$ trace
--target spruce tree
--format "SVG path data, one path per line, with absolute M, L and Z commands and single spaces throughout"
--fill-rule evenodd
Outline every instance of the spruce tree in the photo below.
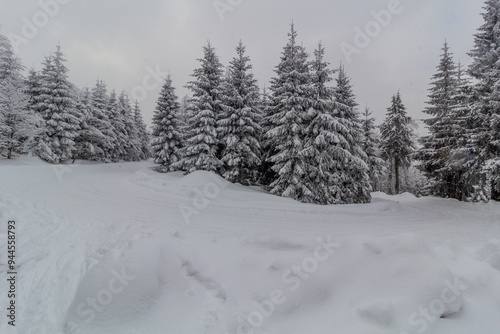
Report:
M 220 104 L 220 90 L 222 78 L 222 66 L 214 49 L 210 43 L 203 47 L 204 57 L 199 60 L 201 66 L 193 71 L 192 76 L 195 80 L 188 83 L 187 87 L 191 90 L 193 96 L 188 110 L 189 116 L 186 128 L 185 146 L 182 152 L 183 157 L 180 163 L 174 167 L 184 170 L 189 173 L 199 170 L 203 170 L 215 172 L 219 172 L 222 163 L 219 158 L 221 150 L 218 139 L 217 128 L 217 122 L 220 118 L 221 109 Z
M 340 133 L 346 140 L 344 148 L 350 155 L 344 156 L 342 161 L 345 175 L 341 180 L 344 189 L 339 189 L 342 194 L 341 198 L 345 198 L 344 203 L 367 203 L 371 201 L 371 187 L 368 173 L 367 156 L 362 147 L 363 135 L 362 123 L 357 110 L 357 104 L 352 85 L 343 65 L 340 65 L 334 90 L 335 107 L 334 114 L 342 126 Z
M 128 138 L 126 130 L 125 120 L 122 114 L 119 109 L 118 99 L 115 89 L 109 95 L 106 108 L 107 112 L 115 138 L 116 138 L 111 152 L 111 159 L 114 161 L 118 161 L 122 160 L 126 161 L 127 152 Z
M 269 161 L 273 164 L 272 168 L 277 174 L 277 178 L 270 186 L 272 194 L 306 202 L 310 201 L 313 195 L 312 191 L 306 186 L 311 183 L 306 181 L 307 173 L 305 144 L 306 136 L 306 130 L 309 124 L 308 112 L 312 105 L 312 87 L 309 67 L 308 56 L 304 48 L 297 41 L 297 33 L 292 23 L 289 35 L 289 41 L 283 50 L 280 64 L 275 69 L 276 76 L 272 80 L 271 88 L 272 96 L 266 117 L 270 128 L 266 136 L 267 144 L 271 152 Z
M 259 107 L 259 89 L 251 71 L 250 59 L 245 54 L 245 48 L 241 40 L 236 48 L 237 56 L 232 60 L 228 69 L 228 78 L 222 83 L 221 94 L 221 103 L 222 113 L 218 125 L 218 132 L 223 148 L 221 161 L 225 164 L 225 172 L 223 176 L 231 182 L 249 185 L 255 183 L 258 177 L 257 172 L 261 162 L 260 158 L 261 154 L 260 137 L 261 128 L 260 123 L 261 111 Z
M 305 182 L 310 182 L 307 188 L 311 190 L 311 195 L 308 201 L 320 204 L 331 204 L 342 203 L 341 192 L 336 189 L 337 182 L 344 170 L 339 164 L 337 160 L 340 154 L 345 152 L 340 144 L 340 138 L 345 144 L 345 138 L 341 138 L 340 132 L 341 126 L 339 120 L 334 116 L 335 102 L 333 99 L 334 88 L 327 86 L 332 80 L 331 75 L 335 72 L 329 69 L 329 63 L 324 61 L 324 49 L 320 42 L 318 47 L 314 52 L 314 60 L 310 63 L 311 73 L 312 95 L 312 107 L 309 111 L 309 117 L 313 118 L 306 132 L 307 136 L 306 141 L 306 153 L 307 172 L 308 177 Z
M 343 68 L 339 73 L 337 88 L 329 87 L 328 83 L 332 81 L 331 75 L 334 71 L 328 68 L 329 64 L 324 61 L 324 49 L 320 43 L 314 53 L 315 58 L 311 63 L 311 68 L 313 92 L 312 107 L 309 111 L 309 116 L 313 118 L 307 130 L 307 139 L 306 143 L 307 161 L 308 187 L 312 192 L 311 202 L 322 204 L 366 203 L 370 201 L 369 186 L 365 193 L 359 191 L 360 184 L 355 180 L 358 167 L 367 169 L 357 143 L 353 142 L 354 137 L 350 138 L 356 122 L 356 114 L 352 112 L 353 120 L 340 114 L 340 110 L 346 110 L 355 106 L 354 98 Z M 362 182 L 365 187 L 368 185 L 366 172 L 365 170 Z M 351 96 L 353 101 L 341 100 L 342 96 Z M 350 107 L 342 103 L 350 103 Z
M 173 165 L 179 162 L 181 158 L 180 152 L 182 147 L 180 112 L 180 104 L 176 95 L 174 87 L 172 85 L 172 81 L 170 75 L 166 79 L 159 96 L 153 118 L 153 127 L 151 147 L 154 163 L 159 164 L 163 172 L 171 172 L 177 170 Z
M 41 75 L 40 86 L 40 94 L 37 98 L 38 102 L 37 108 L 45 122 L 46 126 L 38 144 L 36 151 L 39 157 L 48 162 L 53 163 L 58 163 L 66 161 L 72 158 L 75 151 L 75 140 L 78 135 L 78 127 L 79 121 L 75 114 L 75 103 L 67 73 L 68 71 L 64 63 L 65 59 L 60 46 L 58 46 L 56 52 L 51 56 L 46 58 Z
M 362 147 L 367 156 L 368 174 L 369 174 L 370 182 L 373 191 L 380 191 L 380 184 L 382 177 L 386 174 L 387 170 L 385 162 L 381 157 L 381 143 L 378 132 L 374 123 L 375 119 L 371 117 L 372 113 L 367 106 L 363 114 L 364 118 L 362 122 L 363 134 L 364 134 L 363 139 Z
M 459 62 L 457 70 L 457 89 L 454 98 L 454 108 L 452 113 L 448 114 L 443 122 L 448 125 L 451 138 L 454 138 L 455 146 L 448 155 L 448 159 L 445 168 L 451 171 L 455 175 L 453 181 L 455 192 L 451 197 L 463 201 L 472 201 L 481 200 L 482 194 L 478 198 L 476 193 L 477 185 L 475 185 L 478 175 L 475 166 L 477 162 L 477 156 L 474 142 L 470 139 L 474 137 L 475 121 L 475 116 L 472 112 L 473 106 L 477 98 L 469 77 L 464 72 Z
M 493 200 L 500 200 L 500 176 L 499 172 L 500 158 L 500 43 L 500 36 L 498 29 L 500 22 L 500 2 L 496 0 L 487 0 L 483 15 L 484 23 L 475 35 L 474 48 L 469 54 L 473 59 L 469 72 L 476 81 L 474 88 L 474 94 L 477 99 L 472 105 L 471 115 L 469 124 L 472 128 L 470 142 L 476 156 L 473 171 L 476 176 L 471 178 L 477 193 Z
M 417 153 L 415 158 L 420 161 L 419 167 L 431 181 L 431 194 L 438 196 L 455 198 L 460 192 L 458 189 L 460 176 L 454 170 L 449 168 L 448 162 L 451 154 L 458 146 L 456 134 L 452 132 L 454 120 L 457 118 L 457 102 L 456 97 L 458 93 L 458 84 L 457 70 L 447 43 L 444 43 L 443 52 L 437 69 L 437 73 L 433 75 L 430 89 L 428 105 L 424 112 L 432 117 L 424 121 L 428 127 L 429 131 L 429 135 L 424 137 L 420 140 L 422 147 Z
M 90 120 L 92 125 L 101 132 L 103 136 L 100 142 L 94 143 L 99 147 L 94 156 L 95 160 L 106 162 L 116 161 L 113 156 L 114 147 L 117 143 L 117 137 L 108 111 L 109 103 L 109 97 L 107 91 L 106 85 L 102 80 L 98 80 L 91 91 L 91 107 L 92 117 Z M 98 150 L 100 154 L 96 154 Z
M 134 114 L 128 96 L 123 90 L 118 97 L 117 105 L 117 109 L 123 121 L 126 141 L 124 148 L 124 153 L 123 160 L 128 161 L 139 161 L 140 159 L 139 152 L 140 148 L 137 144 L 138 130 L 135 123 L 135 119 Z
M 75 144 L 76 152 L 73 159 L 79 158 L 85 160 L 101 160 L 105 155 L 103 148 L 103 144 L 106 140 L 105 136 L 97 126 L 98 121 L 95 117 L 94 107 L 92 101 L 92 94 L 88 88 L 84 88 L 78 96 L 76 107 L 80 114 L 79 135 L 76 139 Z
M 137 149 L 137 156 L 138 160 L 147 160 L 150 156 L 150 151 L 149 147 L 150 139 L 149 134 L 147 130 L 146 124 L 144 123 L 142 115 L 138 101 L 136 101 L 134 105 L 133 111 L 134 123 L 136 131 L 136 136 L 133 140 Z
M 400 178 L 401 170 L 410 167 L 412 161 L 412 157 L 415 147 L 414 139 L 413 122 L 406 112 L 406 109 L 401 99 L 399 92 L 392 97 L 391 105 L 388 109 L 386 118 L 380 128 L 381 134 L 383 155 L 390 162 L 390 172 L 389 177 L 391 185 L 391 193 L 396 194 L 400 194 Z M 394 182 L 394 188 L 392 188 L 392 182 Z
M 37 134 L 36 127 L 37 120 L 35 114 L 28 109 L 28 103 L 29 97 L 25 92 L 24 80 L 21 73 L 23 66 L 19 58 L 14 53 L 10 41 L 0 34 L 0 154 L 11 160 L 16 154 L 25 153 L 31 148 L 33 141 Z

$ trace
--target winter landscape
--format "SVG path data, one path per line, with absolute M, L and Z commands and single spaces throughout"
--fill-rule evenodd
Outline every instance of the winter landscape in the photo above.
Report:
M 314 31 L 300 20 L 286 21 L 274 63 L 268 64 L 269 80 L 263 82 L 244 39 L 236 39 L 226 60 L 219 57 L 222 48 L 209 39 L 177 60 L 181 64 L 196 61 L 185 83 L 173 74 L 155 71 L 149 66 L 141 85 L 128 89 L 111 87 L 98 72 L 93 84 L 81 84 L 81 70 L 65 52 L 64 26 L 71 29 L 79 23 L 60 18 L 80 6 L 63 0 L 39 1 L 32 19 L 24 17 L 20 35 L 10 28 L 0 32 L 0 256 L 1 334 L 119 334 L 190 333 L 197 334 L 406 333 L 499 333 L 500 320 L 500 0 L 480 1 L 479 23 L 466 38 L 471 42 L 465 59 L 455 56 L 453 42 L 443 35 L 435 57 L 424 86 L 392 87 L 388 94 L 385 76 L 358 97 L 355 78 L 349 74 L 368 60 L 374 61 L 380 35 L 389 34 L 410 4 L 392 0 L 373 10 L 363 30 L 356 26 L 353 42 L 336 44 L 338 58 L 331 58 L 328 40 L 310 44 Z M 229 27 L 238 10 L 253 10 L 242 1 L 211 1 L 212 15 Z M 54 35 L 63 39 L 29 68 L 21 56 L 39 40 L 53 40 Z M 176 18 L 191 19 L 201 14 L 191 6 L 166 4 Z M 97 65 L 107 55 L 99 51 L 88 57 Z M 68 50 L 85 50 L 73 41 Z M 110 63 L 119 64 L 121 58 L 115 53 Z M 465 1 L 454 14 L 467 11 Z M 73 68 L 79 74 L 78 84 L 73 81 Z M 50 39 L 41 30 L 51 28 Z M 350 7 L 342 1 L 334 2 L 343 8 Z M 418 11 L 430 10 L 423 3 Z M 441 39 L 428 34 L 425 39 Z M 387 51 L 388 63 L 394 56 Z

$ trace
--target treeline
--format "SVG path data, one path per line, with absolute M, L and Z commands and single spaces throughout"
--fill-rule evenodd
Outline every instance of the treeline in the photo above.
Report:
M 204 170 L 217 173 L 232 182 L 248 185 L 263 185 L 273 194 L 309 203 L 328 204 L 366 203 L 371 201 L 371 191 L 384 186 L 392 189 L 385 177 L 387 171 L 397 179 L 399 170 L 409 166 L 414 137 L 411 120 L 407 115 L 399 93 L 393 97 L 381 140 L 367 107 L 363 118 L 358 109 L 352 85 L 344 67 L 332 70 L 324 58 L 325 51 L 320 42 L 311 58 L 297 40 L 297 32 L 292 24 L 288 42 L 284 48 L 268 91 L 261 93 L 252 73 L 252 66 L 241 41 L 236 48 L 236 54 L 225 71 L 210 42 L 203 48 L 204 56 L 199 61 L 200 65 L 192 74 L 193 80 L 187 84 L 192 96 L 179 103 L 170 76 L 166 80 L 157 103 L 153 121 L 152 155 L 163 172 Z M 404 141 L 396 140 L 402 131 L 406 133 Z M 391 178 L 390 182 L 397 187 L 399 183 Z
M 30 152 L 51 163 L 63 163 L 69 160 L 82 159 L 107 162 L 144 160 L 149 157 L 149 137 L 137 102 L 132 106 L 125 92 L 117 94 L 113 91 L 109 94 L 104 81 L 97 81 L 95 87 L 79 89 L 69 81 L 64 56 L 59 45 L 56 51 L 44 60 L 41 71 L 30 70 L 27 79 L 22 74 L 24 67 L 20 59 L 13 53 L 10 41 L 0 34 L 0 154 L 9 159 L 21 154 Z

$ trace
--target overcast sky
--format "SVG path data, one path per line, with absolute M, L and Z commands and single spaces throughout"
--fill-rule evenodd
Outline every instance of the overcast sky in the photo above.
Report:
M 139 99 L 146 123 L 150 123 L 161 84 L 150 72 L 171 73 L 178 97 L 189 93 L 184 87 L 195 68 L 199 66 L 197 59 L 203 56 L 202 47 L 210 39 L 224 65 L 228 64 L 235 53 L 234 49 L 239 40 L 243 40 L 254 67 L 254 73 L 261 87 L 267 86 L 279 61 L 283 46 L 287 43 L 290 22 L 294 21 L 299 39 L 311 55 L 319 40 L 325 46 L 327 59 L 335 68 L 342 62 L 351 78 L 360 106 L 367 104 L 373 111 L 378 123 L 382 121 L 393 94 L 399 90 L 411 116 L 418 119 L 426 116 L 420 112 L 424 108 L 430 79 L 435 72 L 442 46 L 446 38 L 456 58 L 469 65 L 470 60 L 467 54 L 473 46 L 473 35 L 482 23 L 483 0 L 311 0 L 307 1 L 287 0 L 149 0 L 139 1 L 108 0 L 0 0 L 0 33 L 13 37 L 18 54 L 26 66 L 40 69 L 43 57 L 51 53 L 59 42 L 67 58 L 70 78 L 78 87 L 93 86 L 98 78 L 104 80 L 111 89 L 122 90 Z M 367 30 L 372 37 L 360 38 L 358 32 Z M 373 13 L 392 13 L 390 17 L 381 14 L 378 24 Z

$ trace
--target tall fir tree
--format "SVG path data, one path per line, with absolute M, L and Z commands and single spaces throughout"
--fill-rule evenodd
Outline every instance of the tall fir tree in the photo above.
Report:
M 474 144 L 471 139 L 474 135 L 475 123 L 475 118 L 472 112 L 472 107 L 477 99 L 470 79 L 464 71 L 460 61 L 457 68 L 457 88 L 456 92 L 453 113 L 448 114 L 443 122 L 449 125 L 450 137 L 454 138 L 455 142 L 455 146 L 448 155 L 448 159 L 445 168 L 451 171 L 455 176 L 454 181 L 456 193 L 452 197 L 462 201 L 472 201 L 481 200 L 481 198 L 477 198 L 478 193 L 476 193 L 477 187 L 475 184 L 478 175 L 474 166 L 477 162 L 477 156 Z
M 375 120 L 371 115 L 373 114 L 367 106 L 363 114 L 364 118 L 362 122 L 362 127 L 364 136 L 363 137 L 362 147 L 367 156 L 368 174 L 369 174 L 370 182 L 373 191 L 380 191 L 380 185 L 382 178 L 386 175 L 387 171 L 385 162 L 381 157 L 381 141 L 375 124 Z
M 36 151 L 39 157 L 48 162 L 53 163 L 60 163 L 68 160 L 72 158 L 75 151 L 75 140 L 78 135 L 78 127 L 79 121 L 75 114 L 75 104 L 74 97 L 72 93 L 72 86 L 69 81 L 65 64 L 65 60 L 60 46 L 58 46 L 56 52 L 45 60 L 40 82 L 40 95 L 37 97 L 38 103 L 37 107 L 45 121 L 46 126 L 38 144 Z
M 412 119 L 407 115 L 406 108 L 402 102 L 399 92 L 392 97 L 391 105 L 388 109 L 386 118 L 380 128 L 381 134 L 383 156 L 389 161 L 390 167 L 389 178 L 391 185 L 391 193 L 396 194 L 400 193 L 400 180 L 401 171 L 410 167 L 412 160 L 412 155 L 415 149 L 413 125 Z
M 94 160 L 101 160 L 105 155 L 103 148 L 103 144 L 106 140 L 105 136 L 100 129 L 96 127 L 97 123 L 92 102 L 92 94 L 88 88 L 84 88 L 79 94 L 76 106 L 80 114 L 79 135 L 76 139 L 75 144 L 76 152 L 73 159 Z
M 114 161 L 127 160 L 127 148 L 129 139 L 128 138 L 126 130 L 126 122 L 122 114 L 119 109 L 118 99 L 115 89 L 109 94 L 109 98 L 107 102 L 107 112 L 113 131 L 115 139 L 111 153 L 111 159 Z
M 342 103 L 350 103 L 353 109 L 356 104 L 343 68 L 336 81 L 340 84 L 335 88 L 327 85 L 332 81 L 331 75 L 335 72 L 328 68 L 329 64 L 324 61 L 324 48 L 320 43 L 314 54 L 315 58 L 311 63 L 311 74 L 313 90 L 313 102 L 312 107 L 309 111 L 309 116 L 312 120 L 306 132 L 307 136 L 306 144 L 307 160 L 308 187 L 312 192 L 312 197 L 310 201 L 319 204 L 331 204 L 362 203 L 370 201 L 369 188 L 367 193 L 359 197 L 358 185 L 354 182 L 355 172 L 355 166 L 366 166 L 356 150 L 356 144 L 348 136 L 352 135 L 354 119 L 340 117 L 339 110 L 346 110 L 350 107 Z M 341 100 L 342 96 L 351 96 L 353 101 Z
M 500 22 L 500 2 L 496 0 L 487 0 L 485 6 L 483 15 L 484 23 L 475 35 L 474 48 L 469 55 L 474 59 L 469 70 L 470 74 L 476 81 L 474 88 L 476 99 L 472 105 L 469 124 L 472 128 L 470 139 L 470 143 L 474 148 L 476 159 L 473 169 L 475 176 L 471 178 L 477 193 L 479 197 L 484 197 L 499 201 L 500 199 L 500 78 L 500 32 L 499 28 Z
M 261 129 L 260 125 L 261 111 L 259 107 L 259 88 L 251 72 L 252 68 L 249 57 L 245 55 L 245 48 L 241 40 L 236 48 L 237 55 L 231 62 L 228 69 L 228 75 L 221 88 L 221 103 L 222 113 L 218 125 L 218 132 L 223 148 L 221 161 L 225 164 L 225 172 L 223 176 L 231 182 L 248 185 L 256 183 L 258 179 L 258 168 L 261 163 L 261 148 L 260 141 Z
M 268 161 L 272 164 L 272 169 L 278 176 L 270 185 L 271 193 L 280 196 L 286 197 L 305 202 L 310 201 L 313 195 L 308 186 L 311 182 L 306 181 L 307 173 L 305 144 L 306 136 L 306 130 L 309 124 L 308 110 L 313 106 L 311 97 L 313 92 L 309 67 L 308 56 L 304 48 L 297 41 L 297 33 L 292 23 L 288 42 L 283 50 L 280 63 L 275 70 L 276 76 L 272 78 L 270 89 L 272 93 L 270 104 L 266 112 L 266 122 L 270 129 L 266 135 L 267 145 L 270 157 Z
M 343 185 L 342 198 L 345 198 L 344 203 L 367 203 L 371 201 L 371 187 L 368 173 L 367 156 L 362 147 L 363 137 L 362 121 L 357 110 L 357 104 L 350 78 L 347 74 L 343 65 L 339 66 L 334 95 L 335 104 L 334 115 L 341 124 L 340 133 L 346 140 L 344 148 L 349 155 L 344 156 L 341 162 L 346 175 L 341 181 Z
M 163 172 L 170 172 L 178 170 L 173 166 L 181 160 L 182 138 L 180 114 L 180 104 L 176 95 L 170 75 L 166 79 L 159 96 L 153 118 L 153 127 L 151 147 L 154 160 L 155 163 L 160 165 Z
M 186 136 L 184 148 L 182 152 L 183 157 L 180 163 L 173 167 L 185 170 L 188 174 L 197 170 L 202 170 L 214 172 L 219 172 L 222 165 L 220 158 L 221 147 L 219 145 L 217 130 L 217 122 L 220 118 L 221 111 L 220 102 L 220 91 L 223 71 L 222 66 L 217 55 L 212 45 L 209 43 L 203 47 L 204 57 L 199 60 L 201 66 L 193 71 L 192 76 L 195 80 L 188 83 L 187 88 L 190 89 L 193 95 L 189 105 L 189 114 L 188 123 L 186 126 Z
M 429 97 L 428 106 L 424 111 L 430 118 L 424 121 L 429 130 L 429 135 L 421 138 L 422 148 L 417 151 L 415 158 L 420 161 L 419 167 L 431 181 L 431 194 L 442 197 L 451 198 L 455 198 L 460 197 L 461 190 L 460 182 L 461 176 L 453 169 L 449 167 L 450 154 L 458 147 L 458 139 L 453 131 L 453 124 L 457 118 L 458 107 L 457 102 L 457 97 L 459 85 L 458 79 L 457 68 L 449 49 L 448 44 L 445 42 L 436 74 L 433 75 L 428 97 Z
M 14 53 L 9 40 L 0 34 L 0 154 L 10 159 L 17 154 L 25 153 L 31 148 L 34 139 L 37 135 L 37 130 L 36 125 L 37 121 L 36 116 L 28 107 L 29 96 L 25 92 L 24 80 L 21 73 L 24 68 L 20 60 Z
M 336 186 L 340 184 L 338 180 L 342 178 L 343 169 L 339 165 L 337 159 L 341 154 L 345 152 L 340 144 L 342 140 L 345 144 L 345 138 L 341 138 L 340 131 L 341 126 L 339 120 L 334 116 L 335 102 L 333 99 L 334 88 L 327 86 L 332 80 L 331 75 L 335 72 L 329 69 L 329 63 L 324 61 L 324 56 L 325 50 L 320 42 L 318 47 L 314 52 L 314 59 L 310 65 L 311 73 L 312 95 L 312 107 L 309 111 L 309 115 L 312 119 L 310 124 L 306 131 L 306 158 L 307 168 L 306 172 L 308 176 L 305 182 L 310 182 L 307 188 L 311 190 L 311 194 L 308 201 L 320 204 L 331 204 L 342 203 L 342 195 L 340 191 L 337 191 Z
M 111 162 L 115 160 L 113 156 L 114 147 L 117 143 L 117 137 L 108 112 L 109 100 L 106 84 L 101 80 L 97 80 L 96 84 L 91 91 L 91 110 L 92 112 L 91 125 L 98 129 L 103 135 L 101 141 L 97 143 L 99 154 L 94 154 L 94 160 L 97 160 L 105 162 Z
M 147 160 L 150 156 L 150 151 L 149 147 L 150 139 L 146 124 L 144 123 L 141 110 L 138 101 L 136 101 L 133 108 L 134 122 L 137 133 L 136 131 L 137 136 L 134 140 L 136 144 L 137 149 L 138 160 Z
M 118 97 L 117 104 L 117 109 L 124 124 L 125 138 L 126 136 L 127 141 L 124 147 L 124 155 L 122 159 L 126 161 L 139 161 L 140 159 L 139 153 L 140 147 L 137 146 L 138 129 L 136 128 L 134 114 L 133 110 L 130 104 L 129 98 L 126 92 L 122 91 Z

